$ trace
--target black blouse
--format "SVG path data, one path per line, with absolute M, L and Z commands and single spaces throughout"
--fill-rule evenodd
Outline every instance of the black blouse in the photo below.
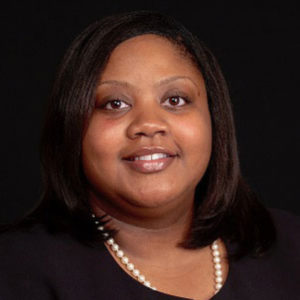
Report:
M 149 289 L 131 277 L 120 268 L 102 244 L 97 248 L 92 248 L 81 244 L 66 233 L 54 235 L 49 234 L 42 225 L 36 225 L 29 231 L 4 233 L 0 235 L 0 300 L 46 300 L 50 299 L 69 300 L 98 300 L 103 299 L 114 300 L 118 299 L 125 300 L 164 300 L 187 299 L 169 295 Z M 275 245 L 267 256 L 257 259 L 245 257 L 236 262 L 229 262 L 229 272 L 226 281 L 220 291 L 211 299 L 216 300 L 251 300 L 256 299 L 289 300 L 300 299 L 300 218 L 290 213 L 275 209 L 270 209 L 278 232 L 278 239 Z M 228 252 L 233 251 L 234 245 L 226 244 Z

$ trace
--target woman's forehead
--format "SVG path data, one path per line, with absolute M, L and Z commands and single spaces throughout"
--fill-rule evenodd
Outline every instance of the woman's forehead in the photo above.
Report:
M 154 34 L 145 34 L 127 40 L 118 45 L 112 52 L 106 65 L 100 77 L 99 83 L 103 84 L 108 82 L 113 83 L 122 84 L 127 87 L 131 84 L 138 83 L 141 85 L 147 81 L 148 85 L 151 81 L 156 87 L 164 82 L 170 81 L 176 77 L 189 78 L 192 82 L 202 80 L 202 74 L 192 61 L 187 55 L 182 55 L 182 52 L 177 49 L 179 48 L 165 38 Z

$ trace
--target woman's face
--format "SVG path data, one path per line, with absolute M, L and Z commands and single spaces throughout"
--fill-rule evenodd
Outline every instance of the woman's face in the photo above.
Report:
M 124 41 L 114 49 L 102 74 L 96 92 L 96 104 L 85 134 L 82 147 L 83 169 L 91 187 L 92 198 L 98 200 L 100 206 L 108 213 L 117 217 L 138 213 L 138 211 L 164 213 L 171 209 L 192 205 L 196 186 L 206 171 L 210 159 L 212 139 L 211 123 L 204 80 L 199 70 L 169 41 L 157 35 L 145 34 Z

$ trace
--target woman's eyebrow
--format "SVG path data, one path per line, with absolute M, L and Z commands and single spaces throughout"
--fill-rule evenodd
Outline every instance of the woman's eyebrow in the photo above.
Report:
M 189 77 L 187 76 L 173 76 L 161 80 L 156 83 L 155 84 L 156 87 L 166 84 L 179 79 L 187 79 L 189 80 L 198 88 L 197 84 Z M 98 86 L 104 85 L 105 84 L 109 84 L 121 86 L 126 87 L 134 87 L 133 85 L 128 82 L 124 81 L 116 80 L 106 80 L 101 82 L 100 82 Z
M 182 76 L 174 76 L 160 80 L 159 82 L 154 85 L 156 86 L 160 86 L 171 82 L 179 79 L 187 79 L 189 80 L 197 87 L 196 83 L 188 76 L 184 76 L 180 75 Z

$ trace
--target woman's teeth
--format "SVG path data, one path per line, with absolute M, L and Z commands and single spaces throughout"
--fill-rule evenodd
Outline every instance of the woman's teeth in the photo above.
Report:
M 134 157 L 135 162 L 137 160 L 147 160 L 147 161 L 151 160 L 155 160 L 168 157 L 170 155 L 168 155 L 164 153 L 157 153 L 150 155 L 140 156 Z
M 159 172 L 164 170 L 171 164 L 175 161 L 174 157 L 178 156 L 166 153 L 154 153 L 152 154 L 142 155 L 138 155 L 129 157 L 125 160 L 130 161 L 126 165 L 133 170 L 144 174 L 147 174 Z

